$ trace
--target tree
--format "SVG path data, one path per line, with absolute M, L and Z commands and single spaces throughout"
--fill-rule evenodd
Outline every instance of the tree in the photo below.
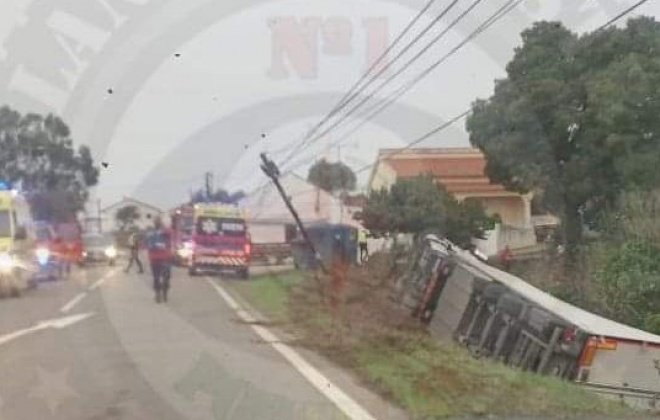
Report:
M 243 191 L 239 191 L 231 193 L 223 189 L 219 189 L 211 193 L 210 197 L 207 197 L 206 191 L 202 190 L 198 190 L 192 195 L 190 203 L 193 204 L 197 203 L 212 202 L 217 202 L 227 204 L 235 204 L 247 196 Z
M 457 244 L 462 246 L 468 244 L 472 238 L 483 238 L 486 231 L 493 228 L 495 220 L 487 216 L 483 208 L 478 202 L 470 201 L 459 202 L 429 175 L 423 175 L 416 178 L 398 180 L 389 190 L 384 189 L 374 192 L 370 195 L 364 208 L 361 217 L 366 228 L 377 234 L 388 233 L 410 233 L 419 235 L 428 232 L 437 233 L 446 237 Z
M 355 189 L 357 181 L 356 176 L 352 169 L 341 162 L 331 163 L 322 158 L 310 168 L 307 179 L 310 183 L 330 193 L 341 191 L 351 191 Z
M 138 207 L 134 205 L 127 205 L 117 210 L 115 217 L 118 222 L 119 222 L 121 231 L 124 231 L 133 226 L 135 222 L 140 218 L 140 213 Z
M 86 146 L 81 146 L 75 151 L 68 126 L 59 118 L 53 115 L 42 116 L 37 114 L 22 115 L 8 106 L 0 107 L 0 178 L 18 186 L 26 193 L 32 205 L 35 216 L 41 219 L 58 221 L 71 218 L 76 212 L 83 209 L 88 197 L 88 188 L 98 183 L 99 170 L 95 167 L 90 149 Z
M 630 188 L 651 188 L 660 182 L 660 169 L 656 163 L 660 152 L 660 118 L 660 61 L 656 58 L 660 46 L 660 25 L 650 18 L 630 19 L 624 29 L 614 28 L 580 37 L 554 22 L 540 22 L 522 33 L 523 45 L 516 49 L 513 59 L 507 66 L 507 78 L 496 81 L 494 93 L 488 100 L 477 100 L 472 107 L 472 113 L 466 124 L 471 143 L 483 151 L 487 159 L 487 172 L 492 181 L 501 183 L 513 191 L 542 193 L 544 207 L 561 217 L 568 265 L 572 263 L 582 241 L 583 222 L 597 218 L 602 210 L 615 200 L 620 190 Z

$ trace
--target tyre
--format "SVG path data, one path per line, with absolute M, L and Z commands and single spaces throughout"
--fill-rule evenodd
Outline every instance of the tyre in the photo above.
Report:
M 16 298 L 20 297 L 21 295 L 21 291 L 18 286 L 12 285 L 10 289 L 10 296 Z
M 109 266 L 112 267 L 114 267 L 116 263 L 117 262 L 113 259 L 112 258 L 109 262 Z
M 243 268 L 245 269 L 241 269 L 237 272 L 240 279 L 246 280 L 249 279 L 249 268 Z
M 198 272 L 196 267 L 192 265 L 189 268 L 188 273 L 190 277 L 194 277 L 198 275 Z

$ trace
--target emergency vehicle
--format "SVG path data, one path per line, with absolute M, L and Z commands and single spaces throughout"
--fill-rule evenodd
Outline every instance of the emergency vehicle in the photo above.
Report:
M 211 272 L 218 273 L 222 271 L 234 271 L 242 278 L 248 278 L 252 247 L 250 236 L 248 232 L 245 212 L 235 206 L 211 203 L 195 204 L 193 210 L 193 228 L 191 248 L 192 252 L 189 269 L 189 275 L 194 276 L 201 272 Z
M 617 397 L 633 405 L 654 406 L 660 398 L 660 336 L 619 323 L 574 306 L 536 288 L 519 278 L 490 266 L 473 255 L 434 235 L 429 235 L 415 247 L 412 259 L 412 269 L 402 278 L 391 296 L 428 327 L 430 333 L 441 340 L 454 339 L 468 348 L 474 356 L 491 358 L 518 369 L 554 376 L 575 382 L 588 389 Z
M 33 259 L 30 253 L 31 249 L 27 228 L 29 223 L 30 213 L 27 201 L 19 194 L 9 188 L 7 184 L 0 182 L 0 295 L 5 296 L 19 296 L 23 290 L 34 284 L 28 273 L 30 263 Z
M 194 216 L 192 205 L 184 205 L 174 209 L 171 213 L 171 221 L 172 239 L 175 252 L 175 263 L 180 266 L 190 266 L 192 255 Z

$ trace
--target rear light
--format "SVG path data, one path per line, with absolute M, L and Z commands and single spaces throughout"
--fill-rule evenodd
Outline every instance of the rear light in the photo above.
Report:
M 597 350 L 616 350 L 618 345 L 617 341 L 612 339 L 606 339 L 602 340 L 595 337 L 590 337 L 587 342 L 580 359 L 580 367 L 587 367 L 592 365 Z
M 598 339 L 593 337 L 588 339 L 582 354 L 580 358 L 580 367 L 589 367 L 593 362 L 598 345 Z
M 244 247 L 244 250 L 245 254 L 250 255 L 251 251 L 251 245 L 250 243 L 246 243 Z

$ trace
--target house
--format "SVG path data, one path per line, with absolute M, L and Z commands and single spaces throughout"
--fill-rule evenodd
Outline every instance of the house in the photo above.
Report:
M 254 191 L 238 204 L 248 212 L 248 223 L 253 243 L 285 243 L 297 236 L 297 227 L 294 219 L 274 184 L 270 181 L 267 185 Z M 359 223 L 355 221 L 349 208 L 343 204 L 340 199 L 313 185 L 297 175 L 291 173 L 283 176 L 280 180 L 281 185 L 288 196 L 303 223 L 318 223 L 323 222 L 348 224 L 359 227 Z
M 369 179 L 369 191 L 373 191 L 388 188 L 398 179 L 415 177 L 426 173 L 431 175 L 459 200 L 475 200 L 481 203 L 489 215 L 500 215 L 501 222 L 494 230 L 489 232 L 486 240 L 478 240 L 476 244 L 480 250 L 488 255 L 493 255 L 508 245 L 513 249 L 534 245 L 536 241 L 531 212 L 532 195 L 508 191 L 501 185 L 492 183 L 485 173 L 486 163 L 485 156 L 476 148 L 421 148 L 404 150 L 396 149 L 381 149 Z
M 135 226 L 141 229 L 145 229 L 153 226 L 154 219 L 159 216 L 165 224 L 169 224 L 168 215 L 166 212 L 155 206 L 130 197 L 125 197 L 121 200 L 100 210 L 101 216 L 101 223 L 104 231 L 116 231 L 120 229 L 121 225 L 116 219 L 116 215 L 119 210 L 128 206 L 135 206 L 138 210 L 139 217 L 135 222 Z

